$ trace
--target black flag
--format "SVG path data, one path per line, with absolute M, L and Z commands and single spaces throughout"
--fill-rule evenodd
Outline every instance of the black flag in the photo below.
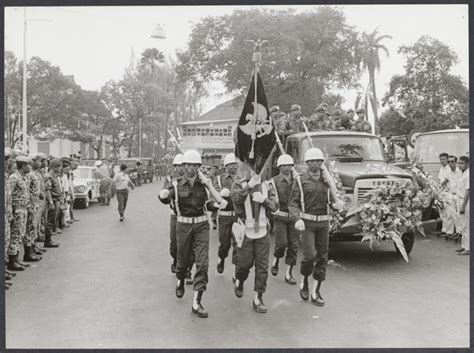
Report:
M 253 75 L 251 83 L 239 121 L 237 129 L 237 139 L 235 149 L 235 155 L 243 162 L 248 164 L 258 175 L 264 166 L 266 161 L 275 145 L 276 141 L 274 130 L 269 112 L 268 105 L 264 89 L 263 83 L 259 74 L 257 74 L 257 101 L 255 105 L 255 75 Z

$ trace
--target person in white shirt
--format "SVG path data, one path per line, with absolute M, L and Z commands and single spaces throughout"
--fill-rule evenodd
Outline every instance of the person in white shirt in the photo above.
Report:
M 448 159 L 449 155 L 446 153 L 440 153 L 439 158 L 441 166 L 438 177 L 439 181 L 442 182 L 445 180 L 449 169 L 448 163 Z M 446 236 L 447 231 L 446 227 L 448 222 L 447 218 L 447 214 L 446 210 L 444 210 L 440 212 L 440 217 L 442 221 L 442 226 L 441 235 Z
M 457 239 L 461 236 L 455 232 L 455 220 L 457 217 L 457 208 L 456 195 L 458 184 L 460 180 L 462 174 L 461 170 L 457 166 L 457 157 L 452 155 L 448 157 L 448 170 L 445 174 L 445 178 L 441 182 L 441 186 L 443 191 L 442 196 L 444 203 L 445 207 L 446 221 L 445 225 L 446 235 L 447 239 Z
M 128 197 L 128 189 L 129 185 L 133 190 L 135 186 L 130 179 L 126 172 L 127 166 L 125 163 L 120 166 L 120 171 L 116 174 L 113 180 L 113 184 L 115 188 L 115 192 L 117 196 L 118 206 L 118 210 L 120 217 L 121 223 L 124 219 L 124 213 L 127 205 Z
M 462 172 L 461 178 L 457 188 L 456 197 L 458 205 L 459 216 L 458 216 L 456 225 L 460 232 L 462 236 L 461 243 L 461 249 L 457 250 L 458 255 L 470 255 L 469 232 L 470 225 L 469 212 L 470 208 L 469 205 L 469 201 L 470 197 L 469 192 L 469 157 L 465 156 L 460 156 L 458 164 L 459 168 Z

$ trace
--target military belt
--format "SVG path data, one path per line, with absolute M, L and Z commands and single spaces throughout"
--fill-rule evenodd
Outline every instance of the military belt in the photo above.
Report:
M 278 210 L 274 212 L 273 215 L 283 217 L 289 218 L 290 216 L 289 212 L 286 212 Z
M 204 215 L 203 216 L 195 217 L 186 217 L 177 215 L 177 221 L 181 223 L 194 224 L 206 221 L 206 222 L 208 221 L 208 217 Z
M 220 216 L 235 216 L 235 212 L 233 211 L 227 211 L 219 210 L 218 213 Z
M 322 221 L 327 221 L 331 219 L 331 216 L 329 215 L 313 215 L 305 213 L 301 213 L 300 216 L 301 218 L 306 220 L 317 221 L 317 222 Z

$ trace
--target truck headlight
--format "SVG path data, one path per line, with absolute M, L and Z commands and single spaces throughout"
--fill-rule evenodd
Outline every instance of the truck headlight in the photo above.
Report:
M 348 211 L 353 205 L 353 194 L 346 194 L 342 196 L 342 201 L 344 204 L 343 209 L 344 211 Z
M 78 188 L 78 191 L 81 193 L 85 192 L 86 188 L 84 185 L 80 185 Z

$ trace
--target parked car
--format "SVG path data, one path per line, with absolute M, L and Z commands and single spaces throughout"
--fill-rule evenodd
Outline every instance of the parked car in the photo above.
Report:
M 155 171 L 155 165 L 153 159 L 154 158 L 141 158 L 140 160 L 142 164 L 143 176 L 142 174 L 143 182 L 146 183 L 147 181 L 152 182 L 153 182 Z
M 88 208 L 91 201 L 98 201 L 100 196 L 99 192 L 99 188 L 100 180 L 95 178 L 95 174 L 96 168 L 89 166 L 79 166 L 73 171 L 74 175 L 74 182 L 73 180 L 74 188 L 74 208 L 80 207 L 83 208 Z

